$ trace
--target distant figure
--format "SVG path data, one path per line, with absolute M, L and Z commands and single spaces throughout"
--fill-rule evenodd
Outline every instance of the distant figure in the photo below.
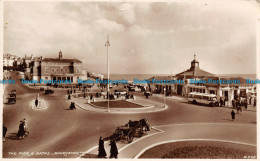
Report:
M 93 95 L 91 95 L 90 98 L 91 101 L 93 99 Z
M 235 113 L 232 109 L 231 113 L 232 121 L 236 120 L 235 119 Z
M 148 93 L 146 93 L 146 99 L 148 99 Z
M 256 105 L 256 98 L 254 98 L 254 108 Z
M 7 131 L 7 127 L 3 125 L 3 143 L 5 140 L 6 133 Z
M 67 90 L 67 94 L 70 94 L 70 92 L 71 91 Z
M 72 99 L 71 98 L 70 93 L 68 96 L 68 100 Z
M 110 157 L 108 158 L 113 158 L 117 159 L 118 153 L 118 151 L 115 140 L 113 138 L 110 142 L 111 149 L 110 150 Z
M 36 108 L 38 105 L 38 98 L 36 98 L 35 103 Z
M 76 90 L 74 88 L 74 93 L 76 93 Z
M 99 141 L 99 145 L 98 150 L 99 151 L 98 156 L 100 158 L 105 158 L 107 156 L 106 152 L 104 148 L 104 142 L 103 137 L 100 137 Z

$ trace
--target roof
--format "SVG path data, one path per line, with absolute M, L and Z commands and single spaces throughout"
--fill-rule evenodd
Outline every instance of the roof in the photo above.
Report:
M 214 83 L 205 83 L 206 86 L 215 87 L 220 85 L 223 86 L 237 86 L 243 84 L 247 84 L 246 79 L 245 79 L 241 77 L 220 77 L 214 76 L 216 77 L 205 77 L 201 79 L 204 80 L 208 81 L 209 79 L 213 80 L 217 80 L 215 81 L 219 80 L 227 82 L 228 81 L 232 81 L 232 82 L 228 84 L 229 83 L 220 83 L 222 84 Z
M 77 63 L 82 63 L 80 60 L 76 59 L 61 59 L 61 60 L 58 58 L 44 58 L 42 62 L 50 62 L 65 63 L 72 63 L 70 62 Z
M 194 67 L 196 68 L 191 68 L 185 71 L 175 75 L 178 77 L 185 77 L 183 76 L 188 77 L 201 77 L 216 76 L 213 74 L 203 70 L 198 67 Z
M 190 92 L 189 94 L 194 95 L 205 96 L 212 97 L 216 97 L 216 95 L 215 94 L 203 93 L 194 92 Z
M 147 79 L 147 80 L 152 81 L 153 79 L 158 80 L 172 80 L 172 77 L 170 76 L 154 76 L 152 77 Z

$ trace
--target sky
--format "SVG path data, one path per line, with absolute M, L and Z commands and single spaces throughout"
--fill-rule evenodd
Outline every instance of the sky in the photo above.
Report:
M 259 9 L 259 4 L 253 1 L 197 2 L 141 2 L 143 3 L 132 2 L 125 3 L 117 2 L 44 2 L 8 1 L 4 3 L 4 53 L 8 53 L 23 57 L 25 54 L 29 55 L 58 58 L 58 54 L 61 49 L 64 58 L 76 58 L 82 61 L 89 72 L 102 73 L 106 73 L 107 69 L 107 49 L 104 45 L 109 34 L 110 47 L 108 48 L 110 67 L 110 73 L 117 74 L 176 74 L 190 68 L 190 64 L 195 54 L 197 59 L 200 63 L 200 68 L 215 74 L 252 74 L 256 73 L 256 42 L 257 20 L 256 13 Z

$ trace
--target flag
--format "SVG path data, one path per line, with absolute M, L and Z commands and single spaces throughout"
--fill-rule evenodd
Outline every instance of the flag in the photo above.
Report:
M 106 40 L 105 46 L 110 46 L 109 40 L 107 36 L 107 42 Z

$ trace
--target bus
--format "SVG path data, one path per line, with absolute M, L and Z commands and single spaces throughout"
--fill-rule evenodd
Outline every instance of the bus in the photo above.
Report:
M 196 103 L 209 105 L 209 106 L 213 107 L 215 106 L 219 106 L 219 101 L 218 103 L 217 98 L 215 94 L 202 93 L 192 92 L 188 94 L 188 102 L 196 104 Z

